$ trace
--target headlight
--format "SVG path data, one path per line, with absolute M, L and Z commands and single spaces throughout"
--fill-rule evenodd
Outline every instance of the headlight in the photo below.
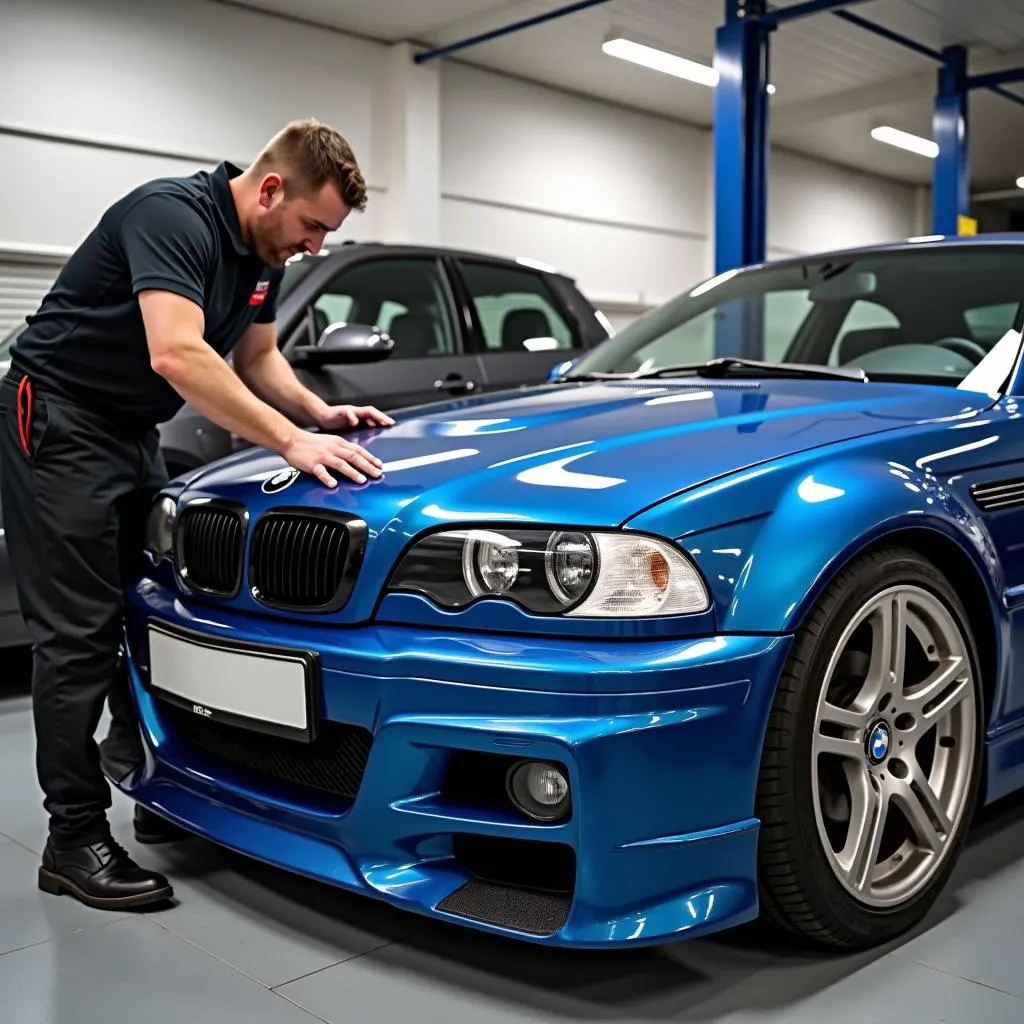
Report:
M 146 526 L 144 542 L 145 550 L 158 560 L 169 555 L 173 547 L 173 530 L 176 513 L 176 502 L 168 496 L 160 496 L 154 503 L 150 511 Z
M 471 529 L 436 533 L 415 544 L 401 561 L 388 587 L 392 591 L 418 591 L 446 608 L 461 608 L 484 597 L 510 599 L 533 613 L 616 618 L 676 615 L 700 612 L 709 608 L 709 596 L 698 570 L 681 551 L 662 539 L 624 533 L 593 533 L 571 530 L 560 531 Z

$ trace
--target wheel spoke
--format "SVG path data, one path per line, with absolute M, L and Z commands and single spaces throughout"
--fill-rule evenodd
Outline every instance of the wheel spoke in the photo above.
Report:
M 903 811 L 921 846 L 937 854 L 942 848 L 952 829 L 952 825 L 937 795 L 922 771 L 915 764 L 912 776 L 904 780 L 894 779 L 890 782 L 893 802 Z
M 847 729 L 862 730 L 867 726 L 868 714 L 855 708 L 845 709 L 824 701 L 819 716 L 820 724 L 826 724 Z
M 853 799 L 851 809 L 850 824 L 846 845 L 837 858 L 846 874 L 848 883 L 856 893 L 864 894 L 870 891 L 888 812 L 889 795 L 886 789 L 876 789 L 866 771 L 853 769 L 847 773 Z
M 902 689 L 904 677 L 907 606 L 905 594 L 897 593 L 887 599 L 878 606 L 875 617 L 870 667 L 862 696 L 873 703 L 888 688 Z
M 863 743 L 859 738 L 845 738 L 822 734 L 818 734 L 815 739 L 814 748 L 815 755 L 826 754 L 835 755 L 862 763 L 865 759 Z
M 956 656 L 945 661 L 934 674 L 918 687 L 903 696 L 908 710 L 921 717 L 914 731 L 925 732 L 969 695 L 971 687 L 966 672 L 965 658 Z

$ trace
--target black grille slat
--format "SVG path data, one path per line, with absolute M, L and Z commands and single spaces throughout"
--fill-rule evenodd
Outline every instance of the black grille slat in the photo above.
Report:
M 205 505 L 200 507 L 185 507 L 177 524 L 180 571 L 190 585 L 213 594 L 229 596 L 237 592 L 240 580 L 243 552 L 243 526 L 238 514 L 233 510 L 216 506 Z
M 372 745 L 372 734 L 364 727 L 330 721 L 321 721 L 317 738 L 310 743 L 282 738 L 198 716 L 174 705 L 160 701 L 161 714 L 174 740 L 211 758 L 257 776 L 295 787 L 353 800 L 358 793 Z
M 293 510 L 275 510 L 266 514 L 257 522 L 253 534 L 250 563 L 250 581 L 258 600 L 271 607 L 294 610 L 337 610 L 347 597 L 348 581 L 346 577 L 350 547 L 349 528 L 341 518 L 316 512 Z

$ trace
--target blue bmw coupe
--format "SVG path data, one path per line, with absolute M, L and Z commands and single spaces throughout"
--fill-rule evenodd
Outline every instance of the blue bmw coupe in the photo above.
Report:
M 1024 785 L 1024 364 L 1024 238 L 933 239 L 790 260 L 715 277 L 653 311 L 541 386 L 406 409 L 392 428 L 351 432 L 386 463 L 382 479 L 328 489 L 263 451 L 232 456 L 171 484 L 152 507 L 145 569 L 127 590 L 125 651 L 146 740 L 147 761 L 119 784 L 132 798 L 197 834 L 263 861 L 442 920 L 551 945 L 597 948 L 663 943 L 720 930 L 758 917 L 823 946 L 861 948 L 889 940 L 920 921 L 948 881 L 976 808 Z

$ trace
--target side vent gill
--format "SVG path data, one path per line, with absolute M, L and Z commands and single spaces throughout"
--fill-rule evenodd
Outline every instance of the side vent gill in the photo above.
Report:
M 1024 478 L 1006 481 L 998 481 L 990 483 L 973 485 L 970 489 L 971 496 L 980 509 L 987 512 L 1006 509 L 1024 505 Z

